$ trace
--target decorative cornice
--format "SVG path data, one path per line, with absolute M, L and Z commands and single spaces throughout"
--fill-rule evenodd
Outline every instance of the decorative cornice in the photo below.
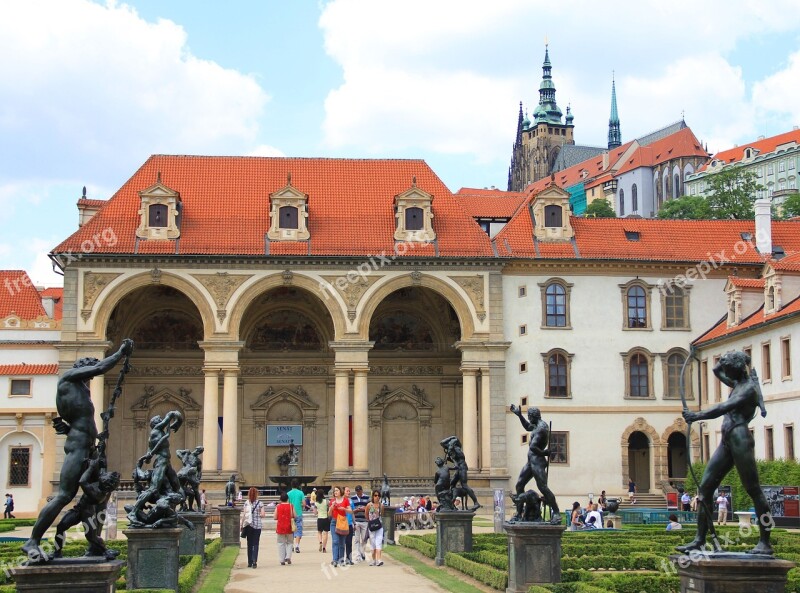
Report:
M 389 376 L 396 376 L 413 375 L 417 376 L 428 375 L 443 375 L 443 367 L 436 365 L 402 365 L 388 365 L 370 366 L 370 375 Z
M 277 375 L 288 376 L 323 376 L 327 375 L 329 371 L 329 367 L 325 365 L 262 365 L 258 366 L 242 366 L 242 376 L 273 376 Z

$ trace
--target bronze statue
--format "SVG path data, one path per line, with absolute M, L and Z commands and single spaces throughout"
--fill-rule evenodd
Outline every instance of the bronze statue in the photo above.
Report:
M 511 497 L 517 504 L 516 520 L 520 520 L 524 515 L 523 503 L 519 497 L 525 492 L 525 487 L 531 478 L 535 479 L 536 484 L 541 493 L 543 502 L 549 506 L 551 510 L 550 524 L 560 524 L 561 517 L 555 496 L 548 486 L 548 472 L 550 451 L 549 446 L 550 429 L 547 423 L 542 420 L 540 410 L 535 407 L 529 407 L 527 421 L 522 415 L 521 408 L 511 404 L 510 411 L 518 416 L 524 429 L 531 432 L 529 439 L 529 449 L 527 462 L 521 471 L 515 489 L 515 495 Z
M 21 548 L 32 562 L 48 560 L 40 547 L 41 538 L 65 507 L 76 495 L 81 485 L 81 480 L 91 459 L 98 457 L 100 470 L 105 468 L 104 441 L 98 444 L 98 432 L 95 420 L 95 410 L 90 396 L 89 380 L 109 371 L 125 356 L 125 362 L 114 395 L 118 396 L 121 392 L 122 381 L 128 369 L 128 359 L 133 350 L 133 341 L 124 339 L 118 351 L 101 361 L 94 358 L 83 358 L 74 363 L 73 368 L 65 372 L 57 383 L 56 406 L 59 416 L 52 420 L 58 434 L 66 435 L 64 446 L 65 455 L 60 474 L 58 493 L 45 506 L 39 514 L 28 541 Z M 113 399 L 104 423 L 113 415 Z M 101 436 L 107 438 L 107 429 Z
M 477 500 L 475 493 L 468 484 L 468 467 L 461 443 L 457 436 L 451 436 L 444 439 L 440 442 L 446 453 L 444 461 L 453 461 L 455 473 L 451 479 L 450 488 L 454 491 L 453 498 L 455 498 L 455 489 L 460 486 L 460 492 L 470 497 L 473 502 L 473 507 L 469 510 L 476 510 L 482 507 Z
M 177 411 L 169 411 L 163 419 L 158 415 L 153 417 L 150 423 L 151 429 L 148 452 L 139 459 L 134 475 L 140 472 L 144 463 L 149 462 L 154 458 L 153 467 L 149 474 L 149 482 L 147 486 L 139 495 L 134 505 L 125 506 L 131 526 L 136 527 L 154 525 L 156 521 L 148 521 L 147 512 L 154 512 L 153 508 L 146 508 L 151 504 L 158 504 L 162 499 L 166 499 L 168 505 L 174 506 L 183 502 L 183 492 L 177 475 L 171 463 L 171 457 L 169 445 L 169 437 L 171 432 L 177 432 L 183 421 L 181 413 Z M 164 526 L 165 520 L 156 526 Z M 163 511 L 159 508 L 159 514 L 164 515 Z
M 236 495 L 236 474 L 232 474 L 230 480 L 226 483 L 225 492 L 225 497 L 226 495 L 225 504 L 227 506 L 234 506 L 234 503 Z
M 453 491 L 450 485 L 450 470 L 455 469 L 447 465 L 442 457 L 436 457 L 435 462 L 437 470 L 434 476 L 434 486 L 437 499 L 439 503 L 438 510 L 455 511 Z
M 712 419 L 724 416 L 721 431 L 721 443 L 708 462 L 698 488 L 698 509 L 697 532 L 694 541 L 675 549 L 681 552 L 701 549 L 705 544 L 708 531 L 714 520 L 709 505 L 713 503 L 713 494 L 729 471 L 735 466 L 744 487 L 753 501 L 758 519 L 760 534 L 759 543 L 748 553 L 772 555 L 773 551 L 770 542 L 770 533 L 774 523 L 766 498 L 760 486 L 754 451 L 754 442 L 748 424 L 755 416 L 757 410 L 761 408 L 762 416 L 766 416 L 758 378 L 754 370 L 748 373 L 751 358 L 742 352 L 728 352 L 720 358 L 713 371 L 720 381 L 732 389 L 727 400 L 700 412 L 694 412 L 684 409 L 683 416 L 687 423 Z M 715 549 L 721 550 L 719 543 L 714 537 Z
M 517 505 L 517 514 L 508 523 L 523 522 L 542 522 L 541 505 L 542 499 L 536 491 L 530 489 L 521 494 L 512 495 L 512 501 Z
M 177 473 L 178 478 L 184 494 L 184 501 L 182 505 L 182 510 L 191 512 L 194 503 L 196 503 L 198 511 L 201 510 L 200 493 L 200 482 L 202 478 L 202 461 L 199 456 L 204 452 L 204 446 L 199 446 L 194 449 L 176 450 L 176 455 L 184 465 Z
M 381 503 L 385 506 L 390 506 L 391 502 L 391 491 L 389 481 L 386 473 L 384 473 L 382 485 L 380 491 L 380 495 Z

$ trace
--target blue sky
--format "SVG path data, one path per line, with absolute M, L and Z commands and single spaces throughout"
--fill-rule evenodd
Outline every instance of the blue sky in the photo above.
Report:
M 537 101 L 545 38 L 549 40 L 558 104 L 572 107 L 578 144 L 605 145 L 612 75 L 615 71 L 623 141 L 678 120 L 682 116 L 712 152 L 788 130 L 800 123 L 800 17 L 794 0 L 775 0 L 763 5 L 745 0 L 671 3 L 621 0 L 612 4 L 581 0 L 556 3 L 537 0 L 460 0 L 196 1 L 4 0 L 0 7 L 0 269 L 27 269 L 39 284 L 58 285 L 46 253 L 77 228 L 76 202 L 85 184 L 90 198 L 107 199 L 153 153 L 425 159 L 454 192 L 461 187 L 505 187 L 519 101 L 532 111 Z

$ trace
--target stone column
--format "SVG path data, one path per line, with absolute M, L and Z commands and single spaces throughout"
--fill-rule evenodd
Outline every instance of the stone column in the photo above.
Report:
M 478 455 L 477 420 L 477 370 L 462 368 L 463 386 L 462 411 L 463 423 L 461 439 L 467 464 L 469 468 L 476 468 Z
M 368 477 L 369 469 L 368 401 L 367 378 L 368 369 L 354 369 L 354 376 L 353 434 L 353 471 Z
M 481 469 L 488 471 L 491 466 L 491 417 L 490 380 L 489 367 L 481 369 L 480 421 L 480 431 Z
M 238 434 L 239 430 L 238 389 L 238 371 L 226 369 L 224 373 L 223 392 L 223 419 L 222 468 L 225 473 L 239 471 L 238 447 L 239 443 Z
M 102 424 L 101 413 L 105 411 L 104 404 L 104 385 L 105 379 L 103 375 L 99 375 L 91 378 L 90 383 L 90 395 L 95 411 L 95 421 L 99 432 L 102 431 Z
M 335 417 L 334 430 L 334 472 L 347 472 L 349 468 L 348 457 L 349 435 L 349 369 L 343 369 L 337 368 L 335 371 L 335 392 L 334 413 Z
M 219 375 L 219 371 L 215 369 L 205 369 L 205 383 L 203 409 L 203 438 L 202 443 L 204 447 L 203 464 L 207 471 L 215 471 L 219 469 L 218 446 Z

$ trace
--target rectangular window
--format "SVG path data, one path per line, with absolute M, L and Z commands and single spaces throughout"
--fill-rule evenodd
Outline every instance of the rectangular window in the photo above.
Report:
M 528 433 L 525 433 L 521 435 L 521 444 L 523 445 L 527 445 L 528 443 L 529 436 Z
M 11 379 L 10 384 L 10 395 L 15 396 L 31 396 L 31 379 Z
M 550 461 L 554 464 L 569 464 L 568 439 L 569 432 L 563 431 L 551 431 L 549 445 L 550 453 Z
M 781 349 L 782 371 L 782 379 L 790 379 L 792 374 L 791 363 L 791 354 L 790 337 L 781 338 Z
M 683 289 L 673 285 L 664 295 L 665 321 L 665 328 L 674 329 L 681 328 L 679 329 L 687 328 L 687 296 Z
M 149 226 L 156 228 L 166 227 L 168 223 L 167 219 L 168 215 L 168 206 L 161 204 L 154 204 L 149 207 Z
M 772 376 L 771 373 L 771 353 L 770 342 L 762 343 L 762 372 L 761 381 L 771 381 Z
M 525 362 L 521 362 L 523 363 L 519 363 L 519 371 L 520 373 L 524 373 L 527 372 L 527 363 Z
M 30 486 L 30 457 L 31 451 L 30 447 L 10 447 L 9 471 L 8 486 Z
M 774 166 L 773 164 L 769 164 L 767 170 L 767 174 L 770 175 L 774 174 Z
M 708 403 L 708 365 L 708 360 L 701 360 L 701 402 L 704 403 Z
M 523 285 L 518 287 L 518 295 L 520 298 L 528 296 L 527 295 L 527 290 L 526 286 Z
M 764 174 L 763 168 L 762 167 L 758 167 L 757 170 L 757 177 L 761 178 Z
M 788 460 L 795 460 L 794 436 L 793 425 L 785 425 L 784 428 L 785 454 L 785 458 Z
M 774 460 L 774 451 L 773 428 L 771 427 L 765 427 L 765 456 L 766 460 Z
M 779 172 L 785 172 L 786 168 L 784 160 L 779 163 Z
M 527 325 L 520 325 L 519 328 L 519 335 L 522 336 L 526 335 L 527 333 Z
M 708 462 L 710 455 L 710 434 L 703 434 L 703 443 L 704 447 L 703 454 L 703 461 Z
M 744 348 L 743 347 L 743 351 L 751 360 L 752 362 L 752 347 L 749 346 Z
M 721 402 L 721 383 L 719 379 L 715 375 L 714 384 L 714 402 Z M 713 368 L 716 368 L 719 362 L 720 358 L 718 355 L 713 358 Z
M 528 403 L 528 398 L 527 396 L 523 396 L 520 400 L 520 407 L 523 408 L 527 407 Z
M 788 163 L 788 169 L 790 170 L 795 169 L 795 163 L 794 159 L 790 159 Z

